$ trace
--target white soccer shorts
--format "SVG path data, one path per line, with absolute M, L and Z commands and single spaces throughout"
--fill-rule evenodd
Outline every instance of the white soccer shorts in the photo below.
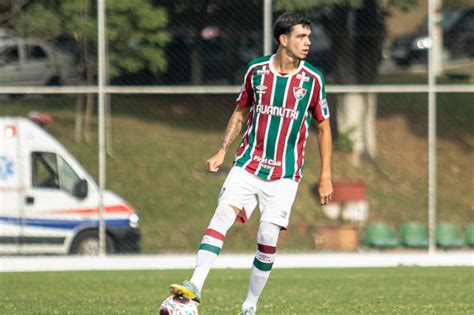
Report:
M 298 183 L 290 179 L 281 179 L 272 181 L 266 180 L 252 174 L 240 167 L 234 166 L 230 171 L 222 187 L 218 200 L 218 205 L 228 205 L 236 207 L 242 211 L 237 218 L 237 221 L 245 223 L 251 216 L 258 203 L 261 215 L 260 221 L 270 222 L 279 226 L 284 229 L 288 228 L 290 214 L 293 203 L 295 199 L 298 187 Z

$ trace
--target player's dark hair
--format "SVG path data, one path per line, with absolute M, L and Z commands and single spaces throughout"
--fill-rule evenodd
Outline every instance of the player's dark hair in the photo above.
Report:
M 289 34 L 292 30 L 293 26 L 301 24 L 303 27 L 307 27 L 311 28 L 311 22 L 303 16 L 297 13 L 291 12 L 285 12 L 279 16 L 276 20 L 274 24 L 273 31 L 273 35 L 278 44 L 280 44 L 279 39 L 280 35 L 285 34 Z

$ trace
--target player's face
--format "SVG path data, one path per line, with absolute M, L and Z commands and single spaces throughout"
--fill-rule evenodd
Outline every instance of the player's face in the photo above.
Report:
M 294 26 L 291 32 L 287 37 L 287 43 L 286 48 L 289 54 L 299 59 L 305 59 L 309 52 L 309 48 L 311 43 L 309 37 L 311 33 L 310 27 L 299 24 Z

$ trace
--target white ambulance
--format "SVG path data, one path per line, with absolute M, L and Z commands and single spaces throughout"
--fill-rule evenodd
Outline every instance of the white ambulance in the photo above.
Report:
M 83 254 L 88 255 L 97 254 L 99 249 L 98 233 L 99 219 L 99 192 L 97 184 L 75 158 L 52 136 L 32 120 L 16 117 L 0 117 L 0 254 Z M 138 224 L 139 219 L 134 209 L 114 192 L 104 191 L 104 202 L 106 229 L 106 245 L 108 253 L 131 252 L 138 252 L 140 235 Z

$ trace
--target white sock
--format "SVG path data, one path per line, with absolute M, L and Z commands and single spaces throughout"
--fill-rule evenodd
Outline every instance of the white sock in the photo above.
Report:
M 258 249 L 253 264 L 250 275 L 249 287 L 247 296 L 242 305 L 242 309 L 244 309 L 252 306 L 256 309 L 257 302 L 266 284 L 270 274 L 276 254 L 276 248 L 280 227 L 271 223 L 261 221 L 257 237 Z
M 227 205 L 219 205 L 217 208 L 203 237 L 197 253 L 195 268 L 194 272 L 190 280 L 199 290 L 201 292 L 205 281 L 212 266 L 217 257 L 220 253 L 222 249 L 224 240 L 226 233 L 235 221 L 236 215 L 234 209 Z
M 270 275 L 270 271 L 262 271 L 252 265 L 250 276 L 250 282 L 248 291 L 247 296 L 245 300 L 242 305 L 242 310 L 247 308 L 252 307 L 256 308 L 257 303 L 260 296 L 265 286 Z

